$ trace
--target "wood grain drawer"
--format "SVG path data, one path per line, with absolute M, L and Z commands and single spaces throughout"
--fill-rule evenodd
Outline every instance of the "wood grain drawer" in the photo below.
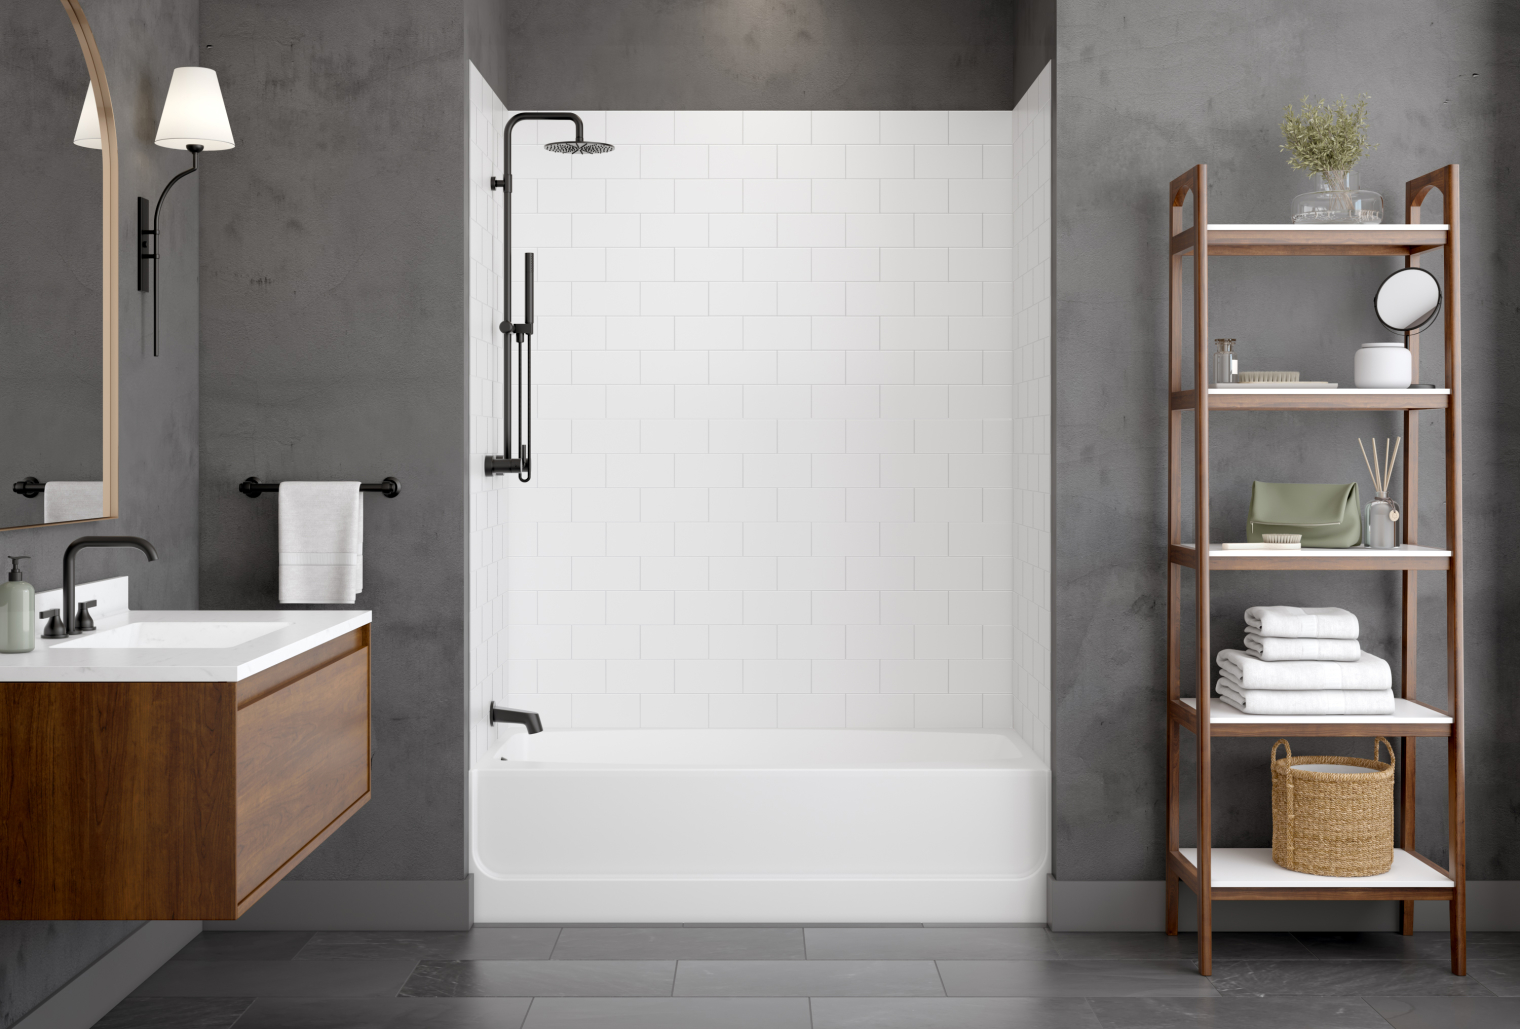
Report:
M 0 683 L 0 822 L 6 833 L 0 882 L 0 919 L 229 919 L 238 917 L 368 800 L 370 771 L 369 630 L 366 626 L 238 683 Z

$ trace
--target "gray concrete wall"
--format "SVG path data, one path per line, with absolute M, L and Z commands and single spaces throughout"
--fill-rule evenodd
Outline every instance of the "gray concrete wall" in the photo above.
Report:
M 463 5 L 456 0 L 202 0 L 201 14 L 207 61 L 221 75 L 238 149 L 207 157 L 203 180 L 202 295 L 205 317 L 202 350 L 201 591 L 206 608 L 247 609 L 277 607 L 277 498 L 249 501 L 235 490 L 242 478 L 400 480 L 400 498 L 365 497 L 365 585 L 357 606 L 373 610 L 373 800 L 292 873 L 297 880 L 459 880 L 465 876 L 463 711 L 465 700 L 465 88 Z
M 652 0 L 494 0 L 508 10 L 505 37 L 511 49 L 501 85 L 482 69 L 509 108 L 660 109 L 1012 109 L 1021 93 L 1013 77 L 1015 4 L 994 0 Z
M 1388 221 L 1402 221 L 1404 181 L 1451 161 L 1462 165 L 1465 442 L 1469 877 L 1520 878 L 1513 768 L 1520 752 L 1514 732 L 1515 555 L 1502 525 L 1516 487 L 1516 406 L 1508 389 L 1519 383 L 1512 259 L 1504 248 L 1518 221 L 1509 167 L 1516 126 L 1509 99 L 1517 83 L 1517 11 L 1497 0 L 1459 0 L 1439 5 L 1358 0 L 1331 5 L 1282 0 L 1247 7 L 1227 0 L 1157 0 L 1141 6 L 1093 0 L 1059 0 L 1056 148 L 1056 616 L 1054 629 L 1055 871 L 1060 880 L 1159 880 L 1163 867 L 1164 782 L 1167 183 L 1195 163 L 1208 164 L 1212 222 L 1285 222 L 1292 196 L 1311 187 L 1278 150 L 1283 105 L 1305 96 L 1371 95 L 1371 136 L 1381 146 L 1361 164 L 1363 186 L 1385 194 Z M 1390 337 L 1372 318 L 1371 293 L 1398 261 L 1391 258 L 1217 258 L 1212 261 L 1210 336 L 1237 336 L 1246 369 L 1300 369 L 1305 377 L 1350 383 L 1352 351 L 1362 342 Z M 1355 438 L 1400 434 L 1393 414 L 1264 413 L 1215 416 L 1212 443 L 1214 541 L 1241 539 L 1252 480 L 1368 483 Z M 1239 646 L 1242 611 L 1253 602 L 1348 606 L 1362 618 L 1364 648 L 1391 658 L 1398 652 L 1397 573 L 1223 573 L 1214 575 L 1213 647 Z M 1214 843 L 1264 847 L 1270 838 L 1267 740 L 1224 740 L 1214 745 Z M 1433 702 L 1445 699 L 1443 575 L 1421 576 L 1420 696 Z M 1445 857 L 1445 743 L 1420 745 L 1418 846 L 1439 861 Z M 1441 419 L 1423 415 L 1421 543 L 1438 543 L 1444 536 Z M 1297 752 L 1364 752 L 1366 741 L 1294 741 Z M 1440 324 L 1427 337 L 1422 379 L 1440 377 Z M 1440 197 L 1431 197 L 1424 220 L 1440 220 Z
M 31 581 L 41 590 L 60 586 L 62 553 L 70 540 L 85 534 L 134 534 L 153 541 L 161 558 L 150 565 L 132 552 L 96 551 L 79 558 L 79 574 L 86 580 L 130 574 L 133 608 L 197 609 L 197 546 L 198 232 L 195 176 L 178 185 L 164 217 L 160 359 L 149 357 L 144 332 L 148 307 L 136 289 L 136 195 L 153 197 L 184 162 L 180 156 L 152 144 L 158 116 L 174 66 L 197 63 L 197 3 L 193 0 L 84 0 L 104 60 L 116 111 L 120 148 L 121 353 L 120 358 L 120 517 L 114 521 L 7 532 L 0 536 L 5 553 L 33 554 Z M 137 922 L 4 922 L 0 924 L 0 1027 L 9 1027 L 137 928 Z M 77 105 L 64 130 L 72 134 Z M 67 26 L 66 14 L 54 3 L 58 19 Z

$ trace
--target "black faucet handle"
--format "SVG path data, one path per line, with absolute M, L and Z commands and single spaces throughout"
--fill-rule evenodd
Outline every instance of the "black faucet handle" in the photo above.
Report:
M 68 633 L 60 617 L 60 609 L 55 608 L 38 613 L 38 617 L 48 619 L 47 623 L 42 634 L 43 638 L 53 639 L 66 638 Z
M 78 602 L 78 609 L 75 620 L 75 627 L 81 631 L 93 631 L 97 628 L 92 617 L 89 613 L 89 609 L 97 606 L 97 601 L 92 600 Z

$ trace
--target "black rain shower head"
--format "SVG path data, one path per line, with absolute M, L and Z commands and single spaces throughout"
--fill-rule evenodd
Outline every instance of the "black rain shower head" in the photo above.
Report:
M 592 155 L 605 153 L 614 150 L 614 145 L 606 143 L 572 140 L 545 143 L 545 149 L 555 153 Z

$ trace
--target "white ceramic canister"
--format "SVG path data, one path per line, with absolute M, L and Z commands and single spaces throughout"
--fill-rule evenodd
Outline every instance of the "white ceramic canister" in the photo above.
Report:
M 1354 356 L 1354 383 L 1357 388 L 1378 389 L 1408 389 L 1413 382 L 1412 353 L 1400 342 L 1373 342 L 1363 344 Z

